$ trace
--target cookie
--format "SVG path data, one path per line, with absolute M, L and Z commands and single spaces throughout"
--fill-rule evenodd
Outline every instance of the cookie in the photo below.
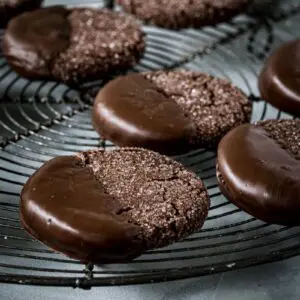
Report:
M 208 213 L 209 205 L 209 200 L 207 192 L 201 180 L 193 173 L 187 170 L 180 164 L 160 154 L 146 150 L 135 148 L 125 148 L 117 150 L 109 151 L 97 150 L 80 153 L 76 156 L 65 156 L 52 159 L 40 168 L 29 180 L 24 187 L 21 196 L 20 212 L 22 224 L 30 234 L 52 248 L 82 262 L 108 263 L 125 262 L 137 257 L 146 250 L 164 246 L 179 240 L 201 228 Z
M 40 7 L 43 1 L 44 0 L 1 0 L 0 3 L 0 28 L 5 28 L 10 19 L 11 19 L 17 15 L 23 13 L 21 12 L 30 11 L 36 9 Z
M 267 222 L 286 225 L 300 225 L 300 120 L 268 120 L 252 125 L 243 125 L 233 130 L 223 138 L 219 145 L 217 163 L 217 175 L 220 187 L 224 195 L 231 201 L 239 207 L 257 218 Z
M 189 27 L 193 27 L 197 28 L 206 25 L 212 25 L 221 22 L 230 20 L 234 16 L 246 10 L 247 7 L 253 0 L 206 0 L 202 1 L 196 0 L 150 0 L 146 1 L 142 0 L 116 0 L 124 9 L 126 11 L 134 15 L 148 23 L 163 27 L 177 29 Z
M 300 61 L 300 40 L 296 40 L 283 45 L 274 52 L 267 61 L 259 77 L 259 87 L 262 98 L 281 110 L 288 113 L 298 116 L 300 116 L 300 81 L 299 77 Z
M 188 149 L 188 141 L 189 133 L 193 131 L 194 126 L 190 119 L 185 115 L 183 110 L 176 102 L 171 100 L 159 90 L 155 84 L 148 80 L 141 74 L 130 75 L 119 77 L 106 85 L 98 95 L 94 105 L 93 114 L 93 123 L 96 130 L 103 136 L 111 140 L 119 145 L 133 146 L 137 146 L 154 150 L 164 153 L 171 154 L 181 153 Z
M 79 8 L 68 9 L 62 6 L 54 6 L 22 14 L 11 21 L 4 35 L 4 53 L 10 66 L 22 76 L 33 79 L 39 79 L 43 78 L 59 80 L 71 84 L 76 84 L 96 79 L 108 73 L 128 68 L 138 62 L 142 55 L 145 47 L 144 34 L 133 17 L 105 9 Z
M 101 136 L 120 146 L 132 146 L 143 147 L 167 154 L 178 154 L 186 152 L 191 149 L 202 147 L 212 148 L 216 146 L 221 138 L 231 129 L 250 120 L 252 107 L 248 98 L 237 88 L 227 81 L 213 77 L 207 74 L 187 71 L 156 71 L 137 74 L 132 74 L 117 78 L 106 85 L 98 94 L 95 101 L 92 116 L 94 127 Z

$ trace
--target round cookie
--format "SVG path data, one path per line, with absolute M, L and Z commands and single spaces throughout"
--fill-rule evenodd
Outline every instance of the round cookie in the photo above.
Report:
M 207 74 L 187 71 L 155 71 L 119 77 L 108 83 L 98 94 L 94 103 L 93 118 L 94 127 L 101 136 L 120 146 L 132 146 L 143 147 L 168 154 L 179 154 L 195 148 L 203 147 L 214 148 L 224 135 L 233 128 L 250 120 L 251 112 L 251 104 L 248 98 L 237 88 L 227 81 L 213 77 Z
M 269 223 L 273 223 L 287 225 L 300 225 L 300 120 L 268 120 L 252 125 L 242 125 L 233 130 L 223 138 L 219 145 L 217 163 L 217 176 L 221 190 L 227 198 L 239 207 L 254 216 Z
M 29 180 L 24 187 L 21 196 L 20 212 L 22 224 L 29 233 L 50 247 L 82 262 L 106 263 L 125 262 L 137 257 L 146 250 L 164 246 L 179 240 L 201 228 L 208 212 L 209 206 L 209 198 L 206 190 L 200 179 L 193 173 L 187 170 L 179 163 L 157 153 L 137 148 L 124 148 L 117 150 L 109 151 L 97 150 L 80 153 L 76 156 L 65 156 L 52 159 L 40 168 Z
M 134 18 L 123 14 L 104 9 L 80 8 L 68 9 L 62 6 L 54 6 L 22 14 L 11 21 L 4 35 L 4 53 L 10 66 L 22 76 L 33 79 L 49 78 L 73 84 L 94 80 L 110 72 L 128 68 L 140 60 L 145 48 L 144 34 Z
M 279 109 L 288 113 L 298 116 L 300 116 L 300 77 L 299 73 L 300 65 L 300 40 L 296 40 L 285 44 L 279 48 L 271 55 L 261 73 L 259 79 L 259 88 L 263 99 L 264 99 Z
M 202 1 L 196 0 L 150 0 L 146 1 L 142 0 L 116 0 L 124 9 L 126 11 L 138 17 L 148 23 L 163 27 L 177 29 L 189 27 L 200 27 L 206 25 L 210 25 L 229 20 L 234 16 L 246 10 L 247 7 L 253 0 L 206 0 Z
M 40 7 L 43 1 L 44 0 L 1 0 L 0 3 L 0 28 L 5 28 L 10 19 L 11 19 L 17 15 L 23 13 L 21 12 L 30 11 L 36 9 Z

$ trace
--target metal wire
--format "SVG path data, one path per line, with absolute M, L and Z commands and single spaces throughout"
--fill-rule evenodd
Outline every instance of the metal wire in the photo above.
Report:
M 101 266 L 84 266 L 55 252 L 28 236 L 20 226 L 18 209 L 19 195 L 23 185 L 31 174 L 48 159 L 58 155 L 65 155 L 98 147 L 110 148 L 115 147 L 110 142 L 100 139 L 93 129 L 90 120 L 91 107 L 90 103 L 94 92 L 110 78 L 87 84 L 75 90 L 64 85 L 52 82 L 31 82 L 19 77 L 8 67 L 4 58 L 0 56 L 0 240 L 0 281 L 13 283 L 69 286 L 87 289 L 97 285 L 134 284 L 164 281 L 216 273 L 282 259 L 300 254 L 300 228 L 286 227 L 266 224 L 248 215 L 227 201 L 219 191 L 215 174 L 215 164 L 216 154 L 202 149 L 175 158 L 196 172 L 204 181 L 210 194 L 212 205 L 206 222 L 203 229 L 182 241 L 165 248 L 152 250 L 128 264 Z M 145 26 L 144 29 L 148 37 L 146 54 L 140 64 L 132 70 L 136 72 L 159 69 L 171 69 L 178 67 L 210 73 L 230 80 L 245 92 L 253 102 L 253 121 L 271 118 L 279 119 L 292 117 L 275 109 L 260 98 L 256 82 L 265 57 L 281 43 L 294 38 L 300 22 L 299 1 L 276 1 L 277 5 L 267 19 L 263 18 L 262 7 L 254 8 L 250 16 L 244 15 L 231 22 L 213 27 L 206 27 L 200 30 L 189 29 L 177 32 Z

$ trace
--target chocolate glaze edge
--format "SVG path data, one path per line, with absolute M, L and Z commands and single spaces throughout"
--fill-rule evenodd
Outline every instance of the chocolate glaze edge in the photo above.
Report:
M 272 191 L 269 199 L 258 198 L 256 199 L 248 193 L 237 188 L 227 177 L 226 173 L 223 168 L 222 158 L 223 154 L 222 146 L 225 144 L 225 140 L 230 140 L 232 133 L 243 128 L 249 128 L 254 131 L 260 130 L 268 141 L 268 139 L 272 141 L 272 146 L 274 146 L 275 141 L 268 137 L 268 133 L 261 127 L 256 125 L 243 125 L 238 128 L 233 130 L 230 134 L 224 137 L 220 144 L 218 151 L 218 155 L 216 171 L 220 189 L 226 198 L 243 210 L 255 217 L 269 223 L 274 223 L 284 225 L 299 225 L 300 205 L 297 201 L 300 197 L 300 162 L 295 159 L 288 153 L 286 155 L 296 162 L 296 167 L 294 167 L 294 173 L 292 177 L 286 176 L 281 178 L 286 183 L 295 184 L 292 187 L 295 194 L 291 193 L 285 185 L 280 189 L 277 190 L 279 192 L 284 192 L 280 199 L 276 199 L 276 196 L 281 196 L 276 193 L 277 186 L 276 182 L 274 185 L 275 189 Z M 249 188 L 256 188 L 259 186 L 255 185 L 251 186 L 251 183 L 247 182 Z M 285 172 L 284 168 L 288 166 L 280 165 L 283 169 L 282 172 Z M 252 168 L 253 164 L 248 164 L 247 168 Z M 276 142 L 277 147 L 284 151 Z M 263 197 L 267 197 L 267 195 L 260 195 Z M 287 195 L 287 199 L 282 198 Z M 258 176 L 261 175 L 257 171 Z M 265 191 L 268 191 L 267 187 Z M 266 149 L 265 151 L 269 153 Z M 275 194 L 272 194 L 275 191 Z
M 142 242 L 140 238 L 140 229 L 136 225 L 128 223 L 117 214 L 118 206 L 110 196 L 104 194 L 102 187 L 89 169 L 81 165 L 82 161 L 78 156 L 66 156 L 52 159 L 32 175 L 24 187 L 21 194 L 20 218 L 25 230 L 46 245 L 75 259 L 79 259 L 83 262 L 108 263 L 113 262 L 128 262 L 142 253 Z M 51 187 L 51 182 L 45 182 L 45 177 L 41 176 L 41 181 L 38 175 L 47 171 L 48 181 L 53 181 L 51 176 L 62 176 L 59 180 L 55 177 L 55 191 Z M 76 176 L 80 179 L 89 181 L 79 187 L 75 185 L 83 182 L 72 182 Z M 62 180 L 61 190 L 57 192 L 58 181 Z M 85 199 L 83 203 L 76 204 L 76 198 Z M 49 197 L 56 200 L 53 207 L 49 201 Z M 42 195 L 33 195 L 37 191 L 42 191 Z M 71 197 L 75 202 L 70 201 L 66 197 Z M 69 178 L 69 185 L 64 181 Z M 49 172 L 53 166 L 55 171 Z M 89 225 L 87 217 L 91 217 Z
M 300 40 L 296 40 L 284 44 L 275 50 L 267 60 L 259 76 L 258 85 L 262 98 L 277 108 L 293 115 L 300 116 L 300 88 L 295 90 L 298 70 L 297 68 L 300 64 L 300 56 L 297 60 L 297 54 L 300 50 Z M 291 62 L 287 61 L 284 57 L 291 57 Z
M 293 218 L 287 217 L 280 212 L 268 211 L 261 210 L 261 206 L 248 205 L 245 203 L 236 199 L 233 192 L 228 188 L 221 172 L 218 166 L 219 164 L 217 161 L 216 173 L 220 191 L 225 197 L 227 199 L 239 208 L 253 217 L 254 217 L 267 223 L 271 224 L 275 223 L 281 225 L 290 226 L 299 225 L 299 215 Z
M 39 9 L 34 11 L 25 12 L 10 21 L 3 38 L 3 52 L 11 68 L 24 77 L 31 79 L 48 79 L 52 77 L 52 65 L 57 55 L 68 47 L 70 35 L 70 25 L 67 18 L 71 11 L 64 6 L 57 5 Z
M 168 99 L 166 95 L 160 90 L 151 81 L 146 79 L 141 73 L 119 77 L 108 83 L 98 94 L 94 104 L 92 116 L 92 122 L 95 129 L 102 137 L 111 141 L 118 146 L 139 147 L 154 150 L 166 154 L 172 155 L 184 153 L 193 147 L 188 141 L 194 130 L 194 124 L 185 116 L 181 107 L 175 102 Z M 127 125 L 126 118 L 119 117 L 120 113 L 118 106 L 114 109 L 111 105 L 111 102 L 116 102 L 117 97 L 126 99 L 128 97 L 136 98 L 141 97 L 140 104 L 143 105 L 143 102 L 156 101 L 165 105 L 165 109 L 158 113 L 166 113 L 165 118 L 173 123 L 173 128 L 177 128 L 178 132 L 170 130 L 168 126 L 168 122 L 160 129 L 166 128 L 160 132 L 153 128 L 152 133 L 149 124 L 156 121 L 151 119 L 148 124 L 146 120 L 148 117 L 145 113 L 147 109 L 147 104 L 141 108 L 141 115 L 144 115 L 144 125 L 139 124 L 140 121 L 132 119 L 132 113 Z M 129 86 L 128 90 L 124 89 L 123 94 L 118 92 L 127 80 L 126 88 Z M 125 130 L 126 126 L 132 127 L 131 132 Z M 167 116 L 166 112 L 172 110 L 172 114 Z M 152 92 L 152 100 L 149 92 Z M 149 93 L 147 97 L 145 92 Z M 118 90 L 117 94 L 114 90 Z M 136 113 L 136 118 L 139 118 Z M 166 130 L 170 131 L 167 134 Z M 136 84 L 135 88 L 132 86 Z M 105 114 L 110 116 L 109 118 Z

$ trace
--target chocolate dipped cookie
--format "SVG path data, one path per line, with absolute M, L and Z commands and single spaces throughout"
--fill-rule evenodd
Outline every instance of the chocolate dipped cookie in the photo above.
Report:
M 217 175 L 221 190 L 226 197 L 236 205 L 250 214 L 266 222 L 287 225 L 300 225 L 300 120 L 266 120 L 253 125 L 243 125 L 238 127 L 227 134 L 222 140 L 219 145 L 217 163 Z
M 52 79 L 75 85 L 88 81 L 94 80 L 108 73 L 129 68 L 139 61 L 145 48 L 144 34 L 135 19 L 128 15 L 104 9 L 80 8 L 68 9 L 62 6 L 53 6 L 25 13 L 13 19 L 6 30 L 4 37 L 3 52 L 9 64 L 19 75 L 32 79 Z
M 85 152 L 72 156 L 57 157 L 44 164 L 40 169 L 33 174 L 24 187 L 21 196 L 20 215 L 23 226 L 29 233 L 42 242 L 52 248 L 82 262 L 107 263 L 126 262 L 138 256 L 147 250 L 164 246 L 179 240 L 201 228 L 208 212 L 209 206 L 209 198 L 206 190 L 201 180 L 193 173 L 187 170 L 180 164 L 160 154 L 146 150 L 135 148 L 124 148 L 117 150 L 109 151 L 97 150 Z
M 238 125 L 249 122 L 251 116 L 252 106 L 249 100 L 242 91 L 235 87 L 229 82 L 207 74 L 180 70 L 182 71 L 158 71 L 127 75 L 114 79 L 101 89 L 95 100 L 92 116 L 94 127 L 101 136 L 120 146 L 133 146 L 146 148 L 168 154 L 180 154 L 199 147 L 214 148 L 225 134 Z

